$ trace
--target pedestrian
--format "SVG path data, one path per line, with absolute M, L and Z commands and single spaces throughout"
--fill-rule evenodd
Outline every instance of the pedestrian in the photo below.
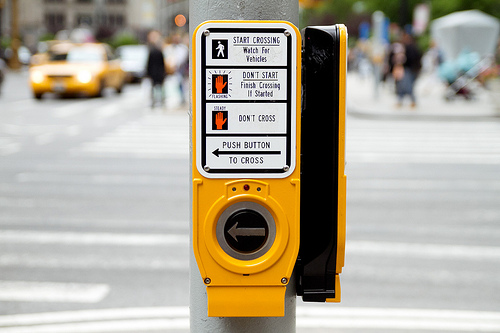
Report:
M 162 39 L 160 33 L 154 29 L 148 34 L 149 52 L 147 64 L 147 75 L 151 81 L 151 107 L 154 108 L 158 100 L 161 105 L 165 106 L 165 93 L 163 85 L 166 76 L 165 61 L 162 50 Z
M 391 46 L 391 52 L 389 57 L 390 65 L 392 69 L 392 75 L 395 81 L 396 93 L 398 99 L 397 106 L 401 106 L 406 95 L 410 97 L 412 108 L 416 107 L 416 99 L 414 91 L 415 82 L 419 74 L 421 67 L 421 58 L 422 56 L 412 36 L 408 33 L 404 33 L 401 39 L 401 42 L 395 43 Z
M 6 64 L 4 60 L 4 55 L 1 45 L 0 48 L 0 94 L 2 86 L 5 76 L 5 72 Z
M 186 103 L 186 90 L 184 86 L 185 85 L 189 75 L 189 49 L 187 45 L 182 42 L 182 37 L 180 34 L 176 33 L 169 38 L 169 42 L 164 49 L 164 56 L 167 60 L 167 70 L 169 77 L 169 79 L 177 89 L 180 97 L 180 103 L 181 105 Z

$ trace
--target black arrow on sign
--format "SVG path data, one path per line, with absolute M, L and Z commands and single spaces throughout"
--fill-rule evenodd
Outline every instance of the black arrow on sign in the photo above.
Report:
M 219 155 L 280 155 L 282 151 L 220 151 L 218 147 L 217 149 L 212 152 L 215 156 L 219 157 Z
M 238 224 L 238 222 L 236 222 L 228 231 L 229 235 L 230 235 L 238 242 L 237 236 L 250 236 L 265 237 L 266 233 L 265 228 L 237 228 Z

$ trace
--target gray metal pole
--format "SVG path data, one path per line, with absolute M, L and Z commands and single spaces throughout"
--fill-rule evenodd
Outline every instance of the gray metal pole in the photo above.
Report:
M 296 289 L 293 277 L 288 285 L 285 297 L 285 317 L 233 318 L 207 317 L 207 301 L 206 288 L 202 281 L 193 252 L 191 243 L 190 270 L 190 331 L 194 333 L 202 332 L 233 333 L 255 332 L 266 333 L 292 333 L 296 331 Z M 298 26 L 299 19 L 298 0 L 190 0 L 189 20 L 191 36 L 198 25 L 205 21 L 212 20 L 281 20 L 290 22 Z M 189 64 L 193 64 L 192 59 Z

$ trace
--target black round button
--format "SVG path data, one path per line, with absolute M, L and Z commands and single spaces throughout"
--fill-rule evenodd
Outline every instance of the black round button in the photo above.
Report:
M 267 221 L 260 213 L 250 209 L 243 209 L 233 213 L 227 220 L 224 226 L 224 237 L 227 244 L 235 251 L 241 253 L 253 253 L 259 250 L 265 245 L 269 235 L 269 229 Z

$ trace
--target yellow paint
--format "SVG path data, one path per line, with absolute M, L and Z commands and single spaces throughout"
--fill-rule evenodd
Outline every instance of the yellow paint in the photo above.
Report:
M 337 253 L 336 264 L 335 287 L 335 298 L 331 299 L 327 299 L 327 302 L 340 302 L 341 297 L 340 280 L 339 275 L 342 271 L 344 265 L 346 236 L 346 189 L 345 160 L 345 134 L 346 100 L 346 67 L 347 61 L 346 57 L 347 51 L 347 28 L 343 25 L 339 25 L 340 33 L 339 85 L 339 126 L 338 149 L 339 153 L 338 160 L 338 194 L 337 221 L 338 225 L 337 236 Z
M 339 274 L 336 274 L 335 277 L 335 298 L 328 298 L 327 297 L 326 302 L 340 302 L 341 297 L 341 293 L 340 280 Z
M 196 36 L 199 29 L 207 23 L 261 23 L 263 28 L 268 23 L 284 23 L 294 30 L 297 36 L 296 55 L 297 59 L 296 78 L 296 140 L 295 169 L 287 178 L 230 179 L 204 178 L 197 169 L 196 119 L 200 111 L 196 110 L 198 90 L 196 86 L 196 66 L 193 66 L 193 93 L 192 134 L 193 218 L 192 225 L 193 249 L 200 273 L 200 277 L 207 285 L 208 309 L 208 316 L 234 317 L 284 316 L 284 301 L 286 286 L 291 276 L 299 250 L 300 230 L 299 220 L 300 198 L 300 101 L 301 91 L 300 34 L 296 27 L 287 22 L 275 21 L 215 21 L 202 23 L 193 34 L 193 60 L 196 59 Z M 260 204 L 270 212 L 276 224 L 276 237 L 270 249 L 260 257 L 252 260 L 242 260 L 231 257 L 219 245 L 216 235 L 217 222 L 224 210 L 234 204 L 243 201 L 250 201 Z M 243 185 L 249 185 L 249 189 L 245 190 Z
M 223 287 L 211 286 L 207 288 L 207 294 L 209 301 L 208 316 L 213 317 L 241 316 L 250 317 L 275 317 L 284 316 L 284 312 L 283 301 L 285 297 L 286 287 L 262 286 L 239 286 Z

